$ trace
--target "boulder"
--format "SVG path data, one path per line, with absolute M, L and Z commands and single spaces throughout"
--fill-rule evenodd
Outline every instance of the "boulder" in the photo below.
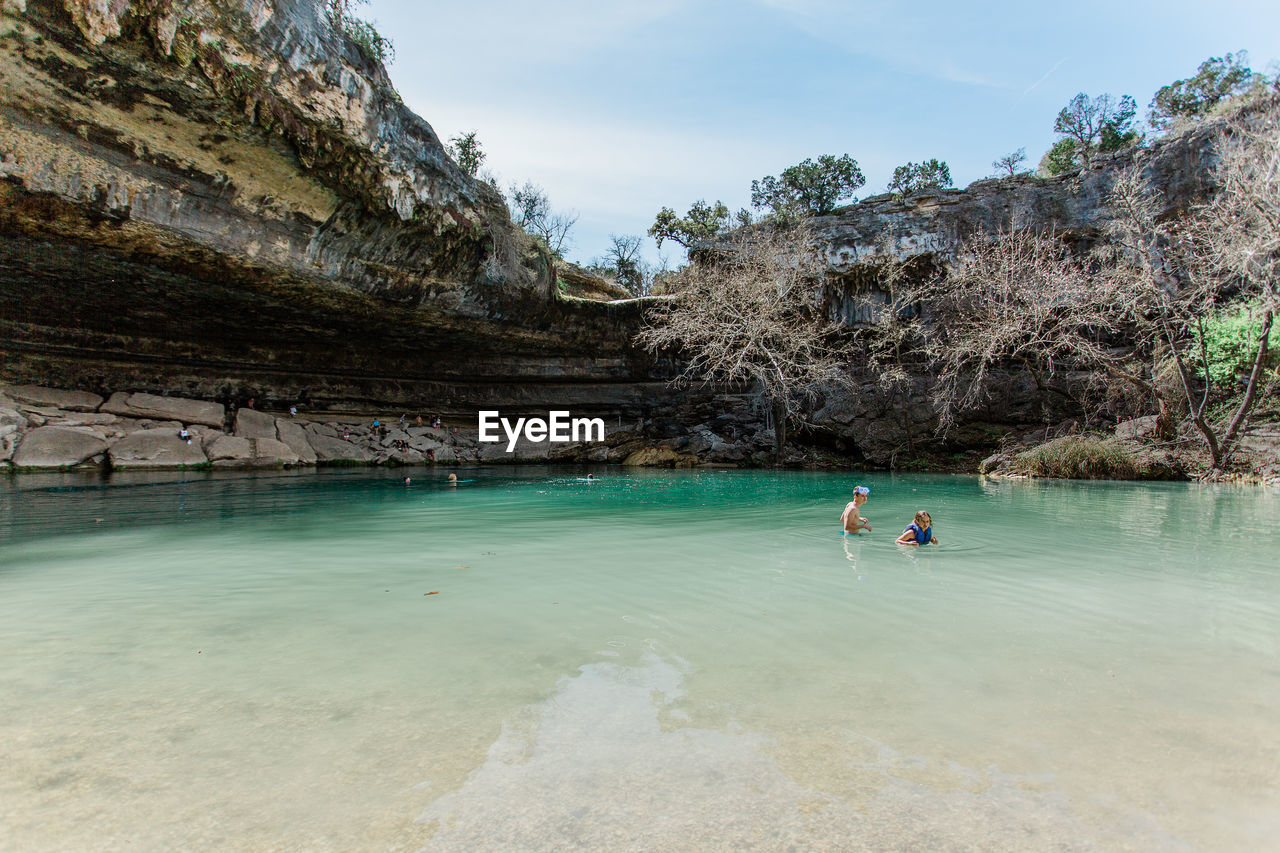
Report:
M 9 426 L 13 426 L 18 430 L 25 430 L 29 424 L 29 419 L 15 409 L 10 407 L 0 407 L 0 427 Z
M 116 392 L 102 407 L 101 411 L 128 417 L 179 421 L 185 424 L 201 424 L 221 428 L 225 419 L 225 407 L 218 403 L 174 397 L 164 397 L 143 393 Z
M 423 453 L 433 450 L 437 451 L 446 445 L 430 437 L 422 436 L 424 437 L 411 437 L 408 442 L 409 446 L 413 449 Z
M 56 389 L 30 385 L 23 386 L 10 386 L 5 389 L 5 395 L 16 401 L 37 406 L 45 406 L 63 411 L 94 412 L 103 404 L 103 398 L 94 394 L 80 391 Z
M 224 434 L 212 440 L 205 450 L 208 460 L 216 465 L 229 460 L 247 460 L 252 458 L 253 452 L 250 440 L 246 438 L 226 435 Z
M 398 440 L 408 443 L 411 437 L 409 434 L 398 429 L 391 429 L 385 437 L 380 439 L 379 444 L 383 447 L 390 447 Z
M 279 440 L 289 447 L 299 458 L 300 462 L 307 464 L 316 464 L 318 456 L 308 439 L 307 432 L 301 424 L 295 421 L 283 418 L 278 418 L 276 423 Z
M 427 461 L 425 455 L 415 450 L 396 450 L 385 450 L 375 459 L 379 463 L 388 463 L 394 465 L 421 465 Z
M 569 445 L 553 444 L 549 441 L 533 442 L 526 439 L 521 435 L 512 451 L 508 452 L 508 442 L 505 436 L 498 442 L 481 444 L 479 448 L 479 457 L 482 461 L 493 462 L 509 462 L 546 461 L 556 451 Z
M 633 452 L 625 458 L 622 464 L 626 466 L 641 467 L 686 467 L 697 462 L 696 458 L 682 455 L 669 447 L 657 446 L 659 447 L 647 447 Z
M 274 439 L 257 439 L 224 435 L 212 441 L 207 450 L 208 457 L 214 468 L 237 468 L 289 466 L 299 464 L 301 458 L 287 445 Z
M 66 426 L 97 425 L 107 425 L 116 423 L 120 420 L 117 416 L 105 413 L 89 412 L 90 413 L 68 414 L 56 419 L 50 419 L 49 425 Z
M 1125 440 L 1135 440 L 1154 436 L 1158 419 L 1156 415 L 1152 415 L 1124 421 L 1116 425 L 1115 434 L 1118 439 Z
M 72 467 L 83 463 L 107 449 L 106 440 L 85 430 L 66 427 L 49 426 L 38 428 L 26 433 L 12 454 L 12 464 L 19 468 L 61 468 Z
M 152 469 L 196 467 L 206 465 L 208 460 L 200 444 L 193 440 L 190 444 L 170 429 L 153 429 L 130 433 L 110 446 L 108 456 L 112 467 L 118 469 Z
M 432 439 L 442 443 L 447 442 L 449 434 L 446 430 L 429 427 L 415 427 L 409 427 L 407 431 L 411 436 Z
M 352 442 L 322 434 L 312 434 L 308 439 L 316 454 L 318 463 L 323 464 L 365 464 L 373 461 L 373 455 L 365 448 Z
M 270 460 L 269 464 L 275 465 L 292 466 L 300 464 L 302 460 L 299 454 L 292 450 L 290 446 L 278 440 L 269 438 L 252 440 L 254 444 L 255 460 Z
M 235 419 L 234 435 L 241 438 L 270 439 L 277 439 L 276 419 L 273 415 L 251 409 L 242 408 L 237 411 Z
M 8 463 L 12 456 L 22 436 L 17 427 L 13 425 L 8 425 L 4 426 L 0 426 L 0 462 Z

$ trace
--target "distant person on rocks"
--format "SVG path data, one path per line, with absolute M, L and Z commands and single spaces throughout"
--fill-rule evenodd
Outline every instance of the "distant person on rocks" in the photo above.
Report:
M 913 523 L 907 526 L 901 536 L 896 540 L 897 544 L 912 546 L 918 546 L 926 544 L 941 544 L 932 534 L 931 521 L 931 515 L 925 511 L 919 511 L 915 514 Z
M 420 414 L 416 416 L 416 425 L 420 427 L 423 426 L 423 420 Z
M 297 417 L 298 409 L 296 405 L 292 405 L 289 410 L 290 417 Z
M 345 440 L 350 441 L 351 437 L 350 427 L 344 427 L 343 432 L 342 438 Z
M 246 408 L 251 409 L 255 409 L 255 398 L 250 397 L 246 404 Z
M 381 426 L 381 422 L 379 418 L 375 418 L 372 422 L 372 428 L 376 430 Z
M 191 443 L 191 434 L 187 428 L 183 427 L 179 432 L 179 438 L 189 444 Z
M 399 419 L 399 424 L 402 429 L 408 427 L 408 422 L 407 413 L 402 413 Z
M 857 534 L 864 530 L 871 532 L 872 526 L 866 518 L 861 517 L 860 508 L 869 498 L 869 487 L 859 486 L 853 490 L 853 500 L 847 504 L 841 518 L 841 523 L 844 534 L 851 535 Z
M 433 428 L 439 429 L 442 424 L 441 418 L 437 415 L 433 422 Z

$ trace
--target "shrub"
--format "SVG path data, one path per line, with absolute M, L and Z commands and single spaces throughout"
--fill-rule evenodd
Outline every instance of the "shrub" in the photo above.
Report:
M 1013 468 L 1016 472 L 1031 476 L 1067 479 L 1135 479 L 1138 473 L 1138 466 L 1132 454 L 1115 439 L 1094 435 L 1070 435 L 1045 443 L 1015 456 Z
M 1261 323 L 1260 315 L 1248 306 L 1239 306 L 1233 309 L 1221 311 L 1207 318 L 1203 328 L 1204 343 L 1208 358 L 1208 379 L 1213 385 L 1224 388 L 1233 388 L 1241 376 L 1246 378 L 1252 369 L 1258 346 Z M 1274 372 L 1280 364 L 1280 324 L 1273 327 L 1269 335 L 1268 354 L 1264 367 Z M 1196 345 L 1198 350 L 1200 342 L 1197 338 Z
M 334 28 L 352 41 L 369 62 L 388 62 L 394 60 L 395 52 L 393 43 L 378 32 L 374 24 L 354 16 L 351 11 L 354 6 L 367 4 L 368 0 L 326 0 L 326 11 L 331 24 Z

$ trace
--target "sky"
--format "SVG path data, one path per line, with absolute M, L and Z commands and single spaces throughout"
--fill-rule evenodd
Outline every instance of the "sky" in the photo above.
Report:
M 1051 129 L 1057 112 L 1078 92 L 1134 96 L 1142 118 L 1156 88 L 1193 75 L 1206 58 L 1245 49 L 1253 69 L 1276 71 L 1280 55 L 1280 2 L 1076 2 L 1072 3 L 840 2 L 833 0 L 467 0 L 449 3 L 373 0 L 358 11 L 396 44 L 391 77 L 406 103 L 430 123 L 442 140 L 474 129 L 502 186 L 530 180 L 544 188 L 556 211 L 578 213 L 567 258 L 584 263 L 604 254 L 611 234 L 645 235 L 661 206 L 684 212 L 696 199 L 721 200 L 733 210 L 750 205 L 750 182 L 818 154 L 851 155 L 868 179 L 859 197 L 882 193 L 896 165 L 937 157 L 947 162 L 958 188 L 990 175 L 995 158 L 1024 147 L 1031 169 L 1056 138 Z M 662 252 L 673 265 L 684 261 L 680 246 L 665 242 Z M 653 240 L 644 236 L 646 258 L 660 259 Z

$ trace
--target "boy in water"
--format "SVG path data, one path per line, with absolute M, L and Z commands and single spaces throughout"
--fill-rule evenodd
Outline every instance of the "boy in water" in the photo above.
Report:
M 930 514 L 925 511 L 918 511 L 914 517 L 914 522 L 906 527 L 902 535 L 896 540 L 897 544 L 916 546 L 927 544 L 940 544 L 938 540 L 932 535 Z
M 841 518 L 843 533 L 847 535 L 858 534 L 861 530 L 872 531 L 872 526 L 867 519 L 860 516 L 860 507 L 867 501 L 869 494 L 869 487 L 859 486 L 853 490 L 853 500 L 847 504 Z

